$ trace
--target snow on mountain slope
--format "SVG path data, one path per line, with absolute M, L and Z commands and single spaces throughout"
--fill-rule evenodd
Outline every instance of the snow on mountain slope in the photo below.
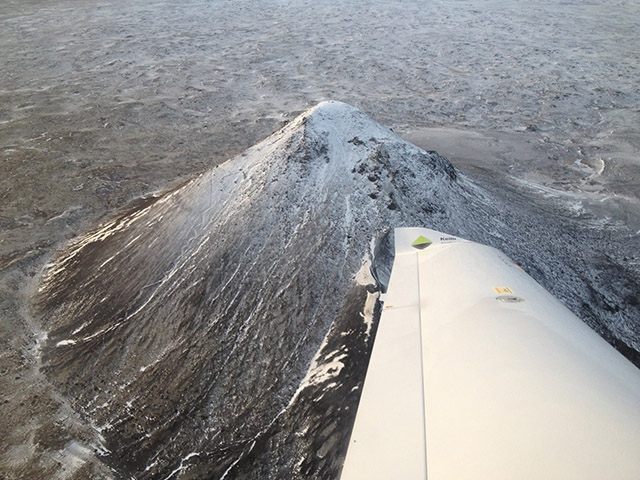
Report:
M 446 159 L 405 142 L 355 108 L 339 102 L 324 102 L 308 111 L 245 153 L 203 174 L 169 194 L 145 200 L 70 244 L 47 268 L 36 300 L 48 337 L 42 358 L 47 375 L 96 431 L 95 448 L 117 477 L 154 478 L 331 478 L 339 472 L 375 328 L 377 286 L 367 272 L 374 240 L 390 227 L 422 225 L 496 245 L 531 269 L 540 281 L 552 279 L 561 298 L 577 298 L 590 280 L 563 266 L 557 258 L 569 258 L 578 248 L 562 221 L 547 221 L 532 207 L 524 214 L 461 176 Z M 591 305 L 597 315 L 607 309 Z

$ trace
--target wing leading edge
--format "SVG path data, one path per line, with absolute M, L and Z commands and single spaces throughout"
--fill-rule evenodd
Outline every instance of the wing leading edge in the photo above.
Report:
M 498 250 L 427 229 L 405 228 L 395 230 L 396 254 L 382 313 L 341 479 L 428 479 L 432 480 L 609 478 L 640 479 L 640 371 Z

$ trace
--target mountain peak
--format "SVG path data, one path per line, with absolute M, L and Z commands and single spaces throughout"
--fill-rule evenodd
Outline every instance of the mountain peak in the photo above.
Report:
M 351 185 L 344 185 L 345 191 L 360 190 L 367 187 L 367 182 L 360 183 L 362 175 L 379 188 L 385 183 L 383 190 L 386 196 L 393 197 L 396 187 L 394 177 L 401 173 L 427 181 L 439 178 L 446 183 L 457 179 L 457 173 L 448 160 L 433 152 L 426 152 L 402 139 L 387 128 L 379 124 L 355 107 L 339 101 L 324 101 L 302 113 L 281 130 L 248 151 L 256 154 L 264 162 L 265 154 L 292 162 L 322 167 L 327 185 L 331 178 L 341 183 L 351 180 Z M 371 191 L 371 198 L 378 198 L 377 193 Z M 311 171 L 307 170 L 302 175 L 309 176 Z
M 301 416 L 299 399 L 311 393 L 297 393 L 308 367 L 330 326 L 347 311 L 351 339 L 338 335 L 339 342 L 354 342 L 353 351 L 361 351 L 370 331 L 360 315 L 370 294 L 363 285 L 352 286 L 354 278 L 370 258 L 370 242 L 388 227 L 428 224 L 434 228 L 457 233 L 461 226 L 477 223 L 463 184 L 447 160 L 409 144 L 352 106 L 339 102 L 322 102 L 243 154 L 198 176 L 177 190 L 120 215 L 74 241 L 49 266 L 40 289 L 38 302 L 48 337 L 43 356 L 44 368 L 55 386 L 67 395 L 106 439 L 105 445 L 122 476 L 144 478 L 168 475 L 187 453 L 202 476 L 219 476 L 238 461 L 237 438 L 250 438 L 265 431 L 265 419 L 277 418 L 284 409 Z M 343 379 L 325 399 L 334 405 L 357 393 Z M 293 436 L 277 447 L 294 451 L 304 448 Z M 212 432 L 209 444 L 192 436 L 194 431 Z M 328 469 L 313 476 L 332 477 Z M 314 388 L 325 389 L 321 381 L 314 382 Z M 324 468 L 333 468 L 339 463 L 327 463 Z
M 327 136 L 334 146 L 340 144 L 343 148 L 351 145 L 358 147 L 369 141 L 381 143 L 392 139 L 398 141 L 403 141 L 387 128 L 380 125 L 357 108 L 345 103 L 337 101 L 323 101 L 302 114 L 299 118 L 305 118 L 307 132 Z
M 316 117 L 320 117 L 330 121 L 335 121 L 340 117 L 355 115 L 362 115 L 367 116 L 355 107 L 343 102 L 334 100 L 326 100 L 320 102 L 306 111 L 302 115 L 312 118 Z

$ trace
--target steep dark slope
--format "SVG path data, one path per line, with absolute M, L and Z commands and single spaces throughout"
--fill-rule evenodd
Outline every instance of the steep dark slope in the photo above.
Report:
M 388 227 L 422 225 L 497 245 L 534 270 L 540 280 L 554 281 L 562 298 L 573 298 L 588 282 L 557 259 L 570 257 L 576 242 L 562 222 L 549 220 L 544 230 L 534 207 L 521 214 L 457 173 L 446 159 L 411 146 L 349 105 L 325 101 L 240 156 L 200 176 L 167 195 L 145 201 L 84 236 L 65 249 L 47 269 L 36 301 L 49 337 L 44 350 L 44 367 L 49 377 L 96 431 L 96 449 L 118 477 L 155 478 L 330 478 L 339 472 L 343 451 L 375 328 L 376 286 L 367 269 L 372 242 Z

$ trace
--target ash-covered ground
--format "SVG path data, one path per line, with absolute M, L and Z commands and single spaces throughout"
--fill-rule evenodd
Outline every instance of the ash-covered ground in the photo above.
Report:
M 524 265 L 526 270 L 637 364 L 640 347 L 638 296 L 640 220 L 639 200 L 640 102 L 637 80 L 640 76 L 640 12 L 636 2 L 520 1 L 361 2 L 293 1 L 127 2 L 89 1 L 21 2 L 9 0 L 0 5 L 0 393 L 0 473 L 8 478 L 99 478 L 115 474 L 95 449 L 96 431 L 72 392 L 40 367 L 48 319 L 33 315 L 32 300 L 43 267 L 67 241 L 97 226 L 135 198 L 179 185 L 253 145 L 317 102 L 334 98 L 356 106 L 413 143 L 446 156 L 492 201 L 500 222 L 482 230 L 455 223 L 453 233 L 499 246 Z M 245 471 L 257 468 L 270 475 L 292 459 L 273 465 L 252 450 L 243 457 Z M 185 475 L 197 457 L 182 451 L 165 464 Z M 127 435 L 140 435 L 133 423 Z M 119 469 L 137 468 L 134 460 Z M 301 472 L 314 466 L 300 463 Z

